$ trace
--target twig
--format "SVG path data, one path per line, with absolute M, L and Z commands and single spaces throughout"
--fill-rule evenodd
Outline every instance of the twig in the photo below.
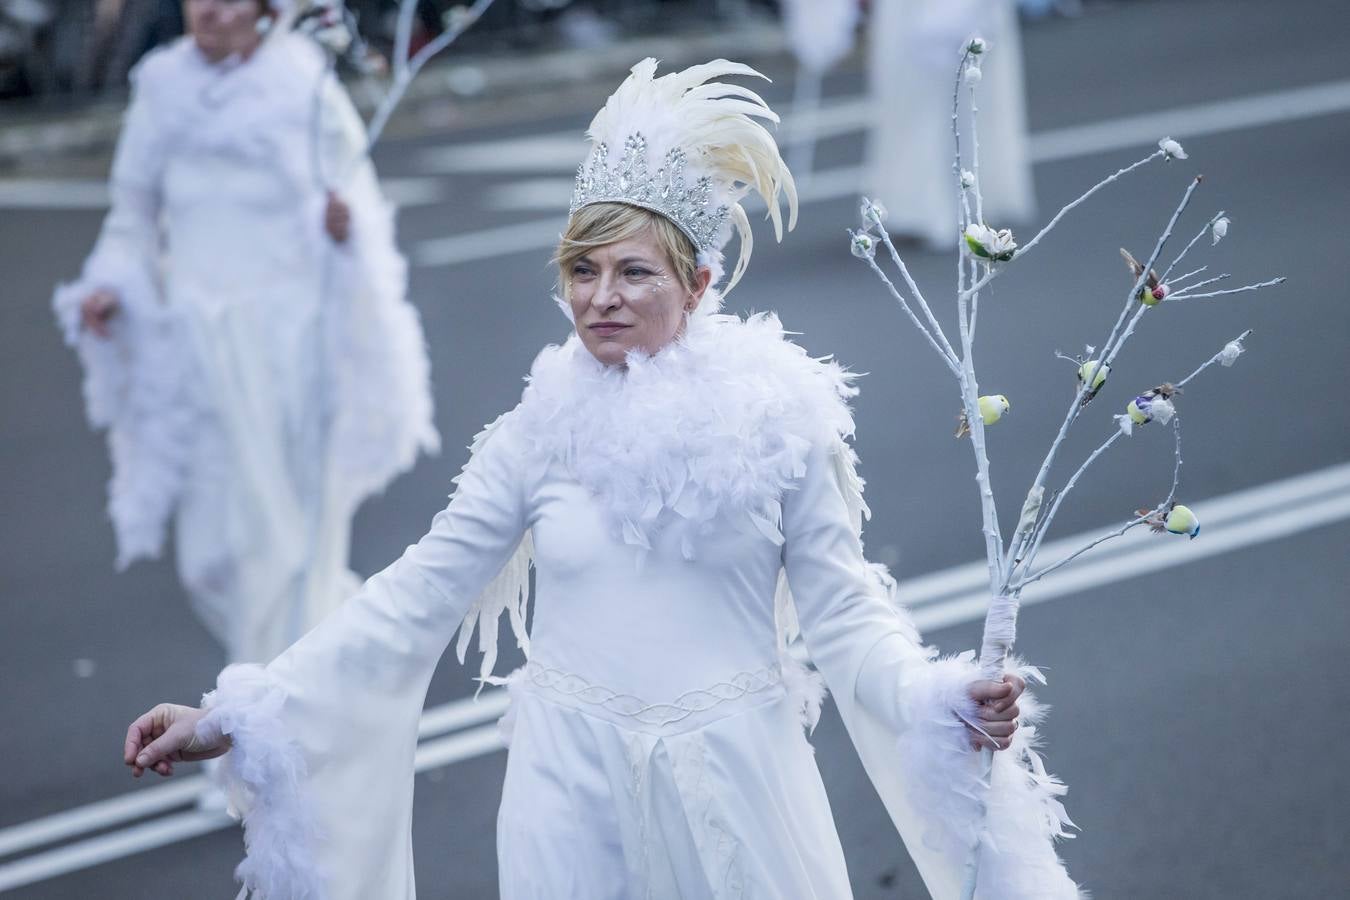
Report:
M 1283 276 L 1263 282 L 1251 284 L 1238 288 L 1195 294 L 1184 293 L 1178 296 L 1169 296 L 1163 301 L 1190 300 L 1246 292 L 1280 284 L 1288 279 Z
M 1220 210 L 1203 226 L 1160 276 L 1159 281 L 1165 284 L 1167 276 L 1186 255 L 1205 233 L 1210 230 L 1216 221 L 1224 215 L 1224 211 Z
M 451 44 L 490 7 L 495 0 L 477 0 L 466 13 L 434 39 L 426 44 L 409 60 L 405 61 L 410 41 L 411 19 L 416 7 L 416 0 L 401 0 L 398 36 L 396 40 L 393 83 L 377 109 L 368 128 L 366 149 L 367 155 L 379 139 L 391 116 L 410 84 L 428 60 Z
M 1215 363 L 1220 361 L 1224 356 L 1228 347 L 1226 345 L 1225 348 L 1217 353 L 1188 376 L 1180 381 L 1175 383 L 1175 387 L 1179 389 Z M 1230 343 L 1235 343 L 1239 345 L 1251 335 L 1253 329 L 1247 329 Z
M 1192 291 L 1209 284 L 1215 283 L 1219 281 L 1225 280 L 1231 277 L 1231 273 L 1223 273 L 1188 286 L 1183 290 L 1188 291 Z M 1180 294 L 1180 289 L 1172 292 Z
M 1208 265 L 1205 265 L 1170 280 L 1168 284 L 1173 290 L 1177 290 L 1180 283 L 1193 276 L 1202 273 L 1208 269 Z
M 932 334 L 925 328 L 904 298 L 872 257 L 867 257 L 866 261 L 873 270 L 880 278 L 919 331 L 921 332 L 951 371 L 960 379 L 961 373 L 955 354 L 939 345 Z
M 876 224 L 884 244 L 910 290 L 916 303 L 920 306 L 947 355 L 954 363 L 957 359 L 957 354 L 947 338 L 934 314 L 893 243 L 888 232 L 878 220 Z

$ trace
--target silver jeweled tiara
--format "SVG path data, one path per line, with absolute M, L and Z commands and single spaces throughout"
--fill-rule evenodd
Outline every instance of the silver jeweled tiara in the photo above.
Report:
M 654 174 L 649 171 L 646 139 L 638 132 L 626 138 L 622 157 L 614 169 L 609 166 L 609 149 L 606 143 L 599 143 L 590 158 L 579 167 L 571 203 L 569 215 L 588 205 L 607 202 L 623 203 L 647 209 L 668 218 L 690 239 L 697 251 L 716 251 L 720 246 L 718 235 L 729 215 L 729 205 L 708 209 L 712 191 L 712 179 L 706 175 L 697 179 L 690 188 L 685 182 L 686 154 L 680 147 L 671 148 Z

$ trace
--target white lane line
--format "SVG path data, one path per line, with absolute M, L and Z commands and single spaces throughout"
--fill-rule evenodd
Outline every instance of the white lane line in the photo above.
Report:
M 486 688 L 476 700 L 471 696 L 425 710 L 419 725 L 419 740 L 425 741 L 440 735 L 456 731 L 491 720 L 495 720 L 505 713 L 509 704 L 507 690 L 500 688 Z
M 1289 528 L 1313 527 L 1330 521 L 1350 495 L 1350 462 L 1223 495 L 1194 504 L 1204 521 L 1203 539 L 1197 543 L 1154 535 L 1141 528 L 1086 555 L 1052 579 L 1028 589 L 1024 602 L 1029 604 L 1169 565 L 1178 565 L 1239 546 L 1282 537 Z M 0 830 L 0 858 L 194 802 L 206 782 L 199 776 L 177 780 L 58 813 Z M 476 702 L 471 696 L 426 709 L 421 720 L 418 770 L 437 767 L 464 757 L 465 748 L 488 744 L 497 719 L 506 711 L 508 700 L 505 690 L 490 687 Z M 978 561 L 899 582 L 899 600 L 915 611 L 916 620 L 925 631 L 976 618 L 983 614 L 985 565 Z M 1044 545 L 1041 559 L 1049 563 L 1106 530 L 1106 526 Z
M 415 154 L 414 165 L 418 171 L 436 174 L 544 173 L 574 172 L 585 156 L 589 146 L 576 129 L 542 134 L 426 148 Z M 868 124 L 871 105 L 863 96 L 825 103 L 814 113 L 785 115 L 777 131 L 780 139 L 784 144 L 808 138 L 820 140 L 862 131 Z
M 14 862 L 0 867 L 0 892 L 39 882 L 114 860 L 203 835 L 229 826 L 234 823 L 224 812 L 192 810 L 139 824 L 114 832 Z
M 1029 140 L 1029 154 L 1035 164 L 1148 144 L 1169 133 L 1178 139 L 1282 123 L 1350 110 L 1350 79 L 1160 111 L 1144 116 L 1133 116 L 1033 133 Z M 446 266 L 552 247 L 561 228 L 555 218 L 517 224 L 509 242 L 475 239 L 501 229 L 424 240 L 411 247 L 413 264 L 426 267 Z M 488 206 L 496 199 L 509 210 L 563 209 L 572 187 L 571 178 L 542 179 L 489 191 Z M 841 199 L 861 191 L 866 170 L 859 165 L 813 172 L 803 191 L 803 202 Z M 866 127 L 866 103 L 850 99 L 826 108 L 832 118 L 823 133 L 841 133 Z M 492 149 L 512 142 L 488 142 L 473 149 L 482 159 L 490 158 Z M 567 165 L 553 168 L 574 169 L 575 154 Z M 529 166 L 530 172 L 549 167 Z M 502 158 L 509 159 L 514 150 L 509 150 Z M 518 171 L 503 165 L 503 171 Z
M 1025 606 L 1185 564 L 1285 537 L 1350 518 L 1350 494 L 1344 494 L 1297 508 L 1258 516 L 1237 524 L 1204 531 L 1196 540 L 1167 540 L 1175 536 L 1156 536 L 1156 544 L 1138 552 L 1105 558 L 1089 564 L 1067 566 L 1050 579 L 1027 588 L 1021 602 Z M 915 612 L 916 623 L 921 631 L 935 630 L 984 618 L 988 594 L 980 591 L 926 606 Z M 1283 598 L 1271 598 L 1272 603 L 1283 602 Z
M 1350 462 L 1234 492 L 1193 505 L 1202 520 L 1203 534 L 1207 538 L 1214 527 L 1253 516 L 1260 517 L 1269 512 L 1286 510 L 1295 505 L 1350 491 Z M 948 598 L 954 594 L 983 590 L 987 582 L 987 564 L 980 560 L 899 582 L 898 600 L 912 609 Z M 1146 543 L 1152 551 L 1156 535 L 1143 528 L 1136 529 L 1087 553 L 1081 559 L 1095 559 L 1106 555 L 1117 556 Z M 1071 536 L 1045 543 L 1038 555 L 1038 564 L 1049 564 L 1110 529 L 1105 526 L 1099 530 Z
M 33 847 L 51 843 L 70 837 L 162 812 L 170 808 L 194 803 L 206 782 L 203 776 L 190 776 L 148 789 L 140 790 L 67 810 L 0 831 L 0 857 L 8 856 Z
M 1036 162 L 1047 162 L 1138 145 L 1143 146 L 1170 134 L 1180 140 L 1247 128 L 1261 127 L 1350 110 L 1350 79 L 1215 101 L 1141 115 L 1039 132 L 1031 137 L 1031 156 Z
M 109 192 L 107 179 L 46 179 L 0 178 L 0 209 L 65 210 L 102 211 L 109 207 Z M 379 181 L 386 198 L 399 207 L 404 208 L 445 203 L 451 196 L 451 185 L 443 178 L 434 176 L 383 177 Z

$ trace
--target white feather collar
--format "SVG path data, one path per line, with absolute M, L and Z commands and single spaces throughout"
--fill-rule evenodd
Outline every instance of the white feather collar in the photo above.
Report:
M 745 320 L 725 315 L 694 316 L 684 337 L 654 355 L 631 353 L 627 369 L 605 366 L 591 356 L 575 334 L 563 345 L 546 348 L 535 361 L 516 418 L 528 454 L 540 462 L 554 462 L 601 501 L 622 541 L 646 550 L 663 514 L 671 512 L 691 524 L 694 535 L 707 530 L 722 515 L 737 528 L 754 529 L 781 544 L 781 498 L 805 472 L 807 457 L 814 445 L 834 446 L 854 431 L 847 399 L 856 393 L 849 375 L 832 360 L 811 358 L 801 347 L 787 340 L 777 316 L 762 313 Z M 684 540 L 685 558 L 693 558 L 693 542 Z

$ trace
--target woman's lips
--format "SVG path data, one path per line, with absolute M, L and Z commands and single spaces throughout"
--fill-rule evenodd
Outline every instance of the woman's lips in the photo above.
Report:
M 612 335 L 622 330 L 629 328 L 630 326 L 618 323 L 598 323 L 588 326 L 591 331 L 607 336 Z

